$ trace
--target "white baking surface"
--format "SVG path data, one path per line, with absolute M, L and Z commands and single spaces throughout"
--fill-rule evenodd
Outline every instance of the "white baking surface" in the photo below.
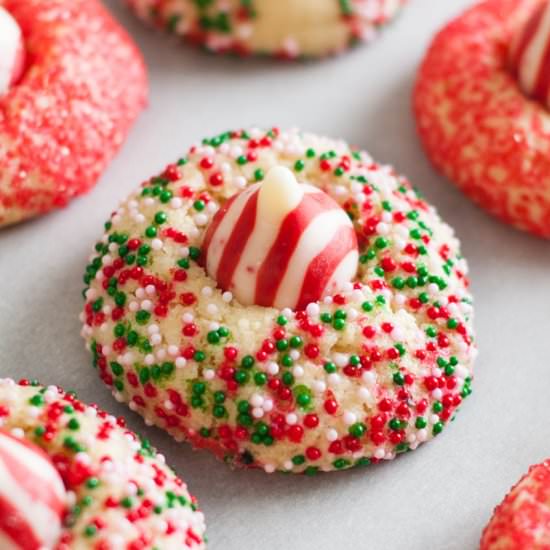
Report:
M 132 428 L 146 434 L 184 477 L 206 513 L 211 550 L 375 550 L 474 549 L 494 506 L 529 465 L 550 456 L 550 262 L 549 244 L 510 229 L 487 216 L 432 170 L 416 139 L 410 105 L 411 89 L 416 68 L 433 32 L 470 2 L 463 0 L 414 0 L 371 47 L 362 47 L 338 58 L 309 63 L 280 63 L 268 60 L 243 60 L 210 56 L 180 44 L 141 25 L 114 0 L 108 4 L 144 50 L 151 74 L 151 100 L 149 110 L 141 117 L 124 148 L 95 190 L 66 209 L 0 233 L 0 375 L 16 377 L 37 377 L 46 384 L 56 383 L 77 391 L 82 400 L 96 402 L 112 413 L 125 415 Z M 342 138 L 369 150 L 379 160 L 392 163 L 409 176 L 457 231 L 470 264 L 477 309 L 479 355 L 473 394 L 464 404 L 455 422 L 435 441 L 390 463 L 360 470 L 321 475 L 314 478 L 248 471 L 233 472 L 206 452 L 193 452 L 187 444 L 176 444 L 159 430 L 145 428 L 142 419 L 116 403 L 97 377 L 79 336 L 82 276 L 91 247 L 102 231 L 102 224 L 120 199 L 147 177 L 184 153 L 189 145 L 212 133 L 249 125 L 295 126 Z

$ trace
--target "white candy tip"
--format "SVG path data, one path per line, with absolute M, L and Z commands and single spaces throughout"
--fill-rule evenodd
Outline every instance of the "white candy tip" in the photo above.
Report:
M 286 167 L 278 165 L 270 169 L 261 185 L 259 196 L 259 204 L 263 215 L 274 221 L 283 217 L 299 205 L 304 193 L 303 189 L 298 183 L 292 171 Z

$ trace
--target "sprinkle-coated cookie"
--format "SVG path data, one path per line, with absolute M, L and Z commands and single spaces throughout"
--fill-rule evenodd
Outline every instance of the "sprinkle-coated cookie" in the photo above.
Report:
M 24 51 L 15 58 L 15 41 L 19 36 L 18 32 L 5 33 L 7 17 L 0 17 L 0 158 L 0 226 L 14 223 L 65 205 L 74 197 L 89 190 L 96 182 L 125 139 L 132 123 L 145 104 L 147 84 L 144 65 L 140 54 L 125 32 L 111 17 L 98 0 L 0 0 L 0 9 L 18 26 L 23 38 Z M 17 61 L 25 59 L 22 76 Z M 4 69 L 18 78 L 7 78 Z
M 0 379 L 0 524 L 0 541 L 3 549 L 41 550 L 40 537 L 49 537 L 57 531 L 57 542 L 47 544 L 46 548 L 58 550 L 199 550 L 204 548 L 204 518 L 183 482 L 165 464 L 164 457 L 126 428 L 123 418 L 116 419 L 95 407 L 83 404 L 71 393 L 65 393 L 56 386 L 44 387 L 26 380 L 17 383 L 9 379 Z M 62 518 L 61 529 L 55 516 L 60 514 Z M 33 514 L 28 514 L 30 501 Z
M 289 58 L 322 56 L 340 52 L 356 42 L 373 40 L 377 29 L 395 16 L 406 0 L 288 0 L 126 0 L 139 17 L 184 38 L 190 42 L 201 45 L 211 52 L 228 52 L 244 55 L 255 53 Z
M 419 133 L 428 155 L 436 167 L 478 204 L 505 222 L 542 237 L 550 238 L 550 114 L 548 104 L 550 79 L 550 10 L 542 0 L 487 0 L 475 5 L 444 28 L 435 38 L 420 68 L 414 96 L 414 104 Z
M 186 155 L 146 182 L 112 213 L 85 271 L 85 305 L 82 331 L 99 375 L 118 399 L 177 438 L 209 449 L 231 464 L 281 471 L 315 473 L 390 459 L 440 434 L 470 391 L 475 348 L 472 331 L 472 300 L 468 289 L 467 266 L 453 232 L 402 176 L 346 143 L 310 134 L 276 129 L 226 132 L 192 147 Z M 345 221 L 334 210 L 347 214 L 357 237 L 334 249 L 331 237 L 347 231 Z M 279 297 L 287 303 L 297 299 L 302 288 L 321 298 L 292 307 L 268 307 Z M 319 283 L 330 268 L 339 291 Z M 288 202 L 298 206 L 284 218 L 277 218 Z M 278 196 L 272 192 L 275 180 L 282 188 Z M 312 227 L 319 240 L 306 238 Z M 219 268 L 215 255 L 224 254 Z M 341 261 L 345 271 L 334 268 Z

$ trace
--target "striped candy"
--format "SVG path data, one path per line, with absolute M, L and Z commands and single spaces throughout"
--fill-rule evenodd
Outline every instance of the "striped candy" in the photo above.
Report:
M 62 517 L 64 513 L 66 495 L 63 483 L 58 473 L 45 453 L 31 443 L 14 437 L 4 431 L 0 431 L 0 550 L 34 550 L 54 548 L 61 534 Z
M 24 48 L 22 34 L 19 26 L 12 16 L 4 8 L 0 7 L 0 96 L 4 94 L 9 88 L 19 80 L 24 66 Z
M 531 97 L 538 100 L 550 108 L 550 2 L 545 1 L 540 3 L 512 42 L 512 46 L 510 54 L 510 61 L 512 69 L 523 91 Z
M 264 182 L 252 186 L 231 198 L 217 213 L 207 231 L 203 247 L 207 272 L 225 290 L 231 291 L 238 301 L 244 305 L 254 304 L 267 307 L 303 309 L 310 303 L 337 292 L 356 275 L 358 264 L 358 250 L 356 234 L 350 219 L 334 200 L 317 188 L 306 184 L 298 184 L 292 172 L 285 167 L 275 167 L 267 175 Z

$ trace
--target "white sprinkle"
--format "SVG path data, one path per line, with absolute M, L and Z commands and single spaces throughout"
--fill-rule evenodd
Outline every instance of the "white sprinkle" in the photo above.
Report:
M 417 440 L 421 442 L 423 442 L 427 440 L 428 433 L 426 429 L 422 429 L 417 432 Z
M 266 372 L 271 375 L 276 375 L 279 371 L 279 367 L 277 363 L 275 362 L 269 362 L 266 367 Z
M 350 321 L 354 321 L 358 318 L 359 314 L 359 313 L 355 308 L 351 308 L 348 312 L 348 318 Z
M 249 401 L 252 406 L 255 407 L 261 407 L 264 401 L 264 397 L 259 394 L 255 393 L 251 397 Z
M 364 371 L 362 375 L 362 379 L 366 384 L 371 385 L 375 383 L 376 379 L 376 374 L 372 371 Z
M 327 390 L 326 389 L 326 385 L 325 381 L 317 380 L 312 383 L 313 390 L 317 393 L 322 393 Z
M 357 416 L 353 412 L 349 411 L 345 411 L 343 418 L 344 422 L 346 425 L 350 425 L 354 424 L 357 420 Z
M 208 217 L 205 213 L 195 214 L 194 219 L 195 223 L 199 226 L 203 226 L 207 224 L 208 222 Z
M 320 312 L 320 308 L 318 304 L 316 303 L 310 303 L 306 308 L 306 313 L 311 317 L 316 317 L 318 316 Z
M 153 334 L 150 338 L 150 344 L 154 346 L 160 344 L 162 340 L 162 336 L 160 334 L 156 333 L 157 334 Z
M 214 304 L 208 304 L 207 309 L 207 313 L 212 316 L 217 315 L 219 310 L 218 311 L 218 307 Z
M 85 295 L 87 300 L 94 300 L 97 296 L 97 292 L 94 288 L 90 288 L 86 291 Z
M 264 412 L 263 408 L 258 407 L 254 407 L 252 410 L 252 416 L 255 418 L 261 418 L 264 416 Z
M 406 296 L 402 294 L 396 294 L 394 298 L 395 304 L 398 306 L 402 306 L 405 304 L 406 300 Z
M 390 226 L 388 224 L 381 222 L 376 226 L 376 232 L 381 235 L 386 235 L 388 234 L 390 230 Z
M 142 287 L 138 287 L 135 292 L 135 296 L 140 299 L 144 298 L 145 296 L 145 291 Z
M 150 324 L 147 329 L 148 333 L 151 335 L 152 335 L 159 332 L 159 328 L 158 325 L 154 324 Z
M 295 378 L 301 378 L 304 374 L 304 370 L 301 366 L 297 365 L 292 369 L 292 372 Z
M 335 364 L 340 367 L 344 367 L 348 364 L 349 360 L 349 356 L 346 354 L 339 353 L 335 353 L 333 357 Z
M 242 189 L 246 187 L 247 181 L 243 176 L 238 176 L 234 178 L 233 181 L 234 186 L 240 189 Z
M 358 391 L 358 394 L 361 400 L 366 401 L 367 401 L 371 398 L 371 394 L 369 390 L 365 387 L 360 387 Z
M 441 399 L 442 395 L 442 390 L 439 388 L 437 388 L 431 392 L 431 394 L 433 398 L 438 400 Z
M 287 424 L 291 425 L 295 425 L 297 423 L 298 419 L 297 415 L 293 413 L 288 413 L 286 416 L 285 421 L 286 419 Z

